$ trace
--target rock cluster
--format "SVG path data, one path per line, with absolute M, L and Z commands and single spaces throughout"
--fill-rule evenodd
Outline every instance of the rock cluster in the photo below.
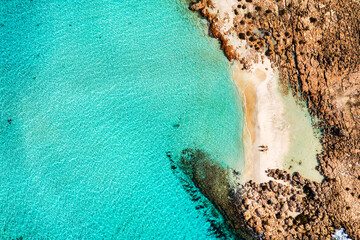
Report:
M 238 193 L 237 197 L 236 206 L 240 217 L 245 219 L 247 227 L 253 229 L 256 234 L 264 239 L 330 239 L 334 231 L 333 223 L 328 215 L 326 207 L 318 208 L 319 203 L 327 201 L 327 197 L 323 190 L 329 183 L 327 180 L 320 184 L 304 178 L 298 173 L 291 175 L 283 170 L 273 169 L 267 173 L 275 179 L 265 183 L 247 182 Z
M 353 0 L 318 0 L 312 1 L 294 0 L 290 1 L 270 0 L 238 0 L 238 4 L 234 5 L 231 12 L 221 15 L 212 0 L 202 0 L 191 5 L 191 9 L 199 12 L 209 20 L 211 35 L 221 41 L 221 46 L 229 60 L 238 60 L 244 63 L 248 62 L 249 55 L 243 55 L 233 41 L 234 36 L 239 40 L 246 41 L 246 45 L 252 55 L 263 53 L 270 58 L 273 64 L 279 69 L 284 93 L 291 88 L 295 97 L 299 100 L 305 101 L 311 115 L 318 120 L 314 125 L 322 130 L 323 153 L 318 156 L 319 164 L 318 170 L 326 179 L 321 184 L 312 182 L 303 178 L 297 174 L 292 176 L 279 170 L 269 171 L 269 175 L 283 182 L 273 181 L 261 184 L 247 183 L 242 190 L 238 190 L 237 213 L 245 219 L 246 228 L 257 234 L 262 234 L 263 239 L 299 238 L 297 239 L 329 239 L 334 229 L 343 227 L 352 239 L 360 239 L 360 82 L 360 2 Z M 231 27 L 225 27 L 231 20 Z

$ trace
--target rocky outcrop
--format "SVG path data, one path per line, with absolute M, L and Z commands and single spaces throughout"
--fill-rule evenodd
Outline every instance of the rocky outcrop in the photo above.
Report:
M 360 81 L 360 2 L 353 0 L 318 0 L 312 1 L 294 0 L 290 1 L 270 0 L 240 0 L 229 10 L 220 11 L 215 1 L 203 0 L 191 5 L 191 9 L 199 12 L 208 19 L 212 36 L 219 39 L 223 50 L 229 60 L 238 60 L 245 64 L 249 63 L 251 57 L 264 53 L 280 71 L 281 80 L 284 92 L 291 88 L 296 98 L 305 101 L 311 115 L 318 120 L 315 125 L 322 130 L 323 153 L 318 156 L 319 164 L 318 170 L 326 179 L 320 184 L 303 178 L 299 174 L 291 175 L 280 170 L 270 170 L 269 175 L 278 180 L 260 184 L 250 182 L 237 191 L 235 201 L 237 217 L 244 219 L 245 231 L 253 232 L 254 237 L 261 234 L 263 239 L 330 239 L 335 229 L 343 227 L 352 239 L 360 239 Z M 243 55 L 244 48 L 249 54 Z
M 277 180 L 282 180 L 281 182 L 273 181 L 259 184 L 252 182 L 246 183 L 238 199 L 238 211 L 242 218 L 248 219 L 246 222 L 248 228 L 254 228 L 257 234 L 262 236 L 263 239 L 330 239 L 335 230 L 333 222 L 328 213 L 327 205 L 328 197 L 324 189 L 328 189 L 332 182 L 324 181 L 321 184 L 304 179 L 300 174 L 296 173 L 292 175 L 281 170 L 269 170 L 269 175 L 273 177 Z M 255 219 L 259 219 L 262 221 L 254 225 Z

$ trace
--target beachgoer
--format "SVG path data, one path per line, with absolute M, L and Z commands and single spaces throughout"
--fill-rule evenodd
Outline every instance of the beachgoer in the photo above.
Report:
M 259 147 L 258 145 L 259 151 L 263 152 L 268 150 L 268 146 L 264 145 L 260 145 Z

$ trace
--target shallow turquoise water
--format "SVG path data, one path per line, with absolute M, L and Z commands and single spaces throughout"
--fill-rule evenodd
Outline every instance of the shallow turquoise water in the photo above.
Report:
M 230 166 L 235 164 L 242 158 L 241 125 L 242 114 L 235 88 L 230 78 L 230 68 L 216 41 L 208 37 L 203 23 L 180 3 L 173 0 L 144 1 L 76 0 L 71 1 L 57 0 L 10 1 L 0 0 L 0 233 L 1 238 L 48 239 L 211 239 L 217 237 L 212 233 L 209 218 L 215 217 L 198 210 L 176 176 L 172 173 L 166 152 L 171 151 L 175 154 L 188 147 L 195 147 L 209 152 L 215 159 Z M 14 120 L 9 125 L 8 119 Z

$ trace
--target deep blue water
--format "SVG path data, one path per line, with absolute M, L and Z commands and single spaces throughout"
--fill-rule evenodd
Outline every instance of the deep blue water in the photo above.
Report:
M 209 219 L 218 217 L 198 210 L 176 176 L 172 173 L 166 152 L 170 151 L 176 155 L 184 148 L 191 147 L 202 149 L 224 165 L 232 165 L 242 158 L 241 127 L 242 114 L 238 96 L 231 78 L 229 66 L 216 40 L 208 38 L 205 24 L 182 3 L 174 0 L 135 0 L 131 1 L 117 0 L 27 0 L 0 0 L 0 238 L 49 239 L 212 239 L 217 236 L 213 233 Z

